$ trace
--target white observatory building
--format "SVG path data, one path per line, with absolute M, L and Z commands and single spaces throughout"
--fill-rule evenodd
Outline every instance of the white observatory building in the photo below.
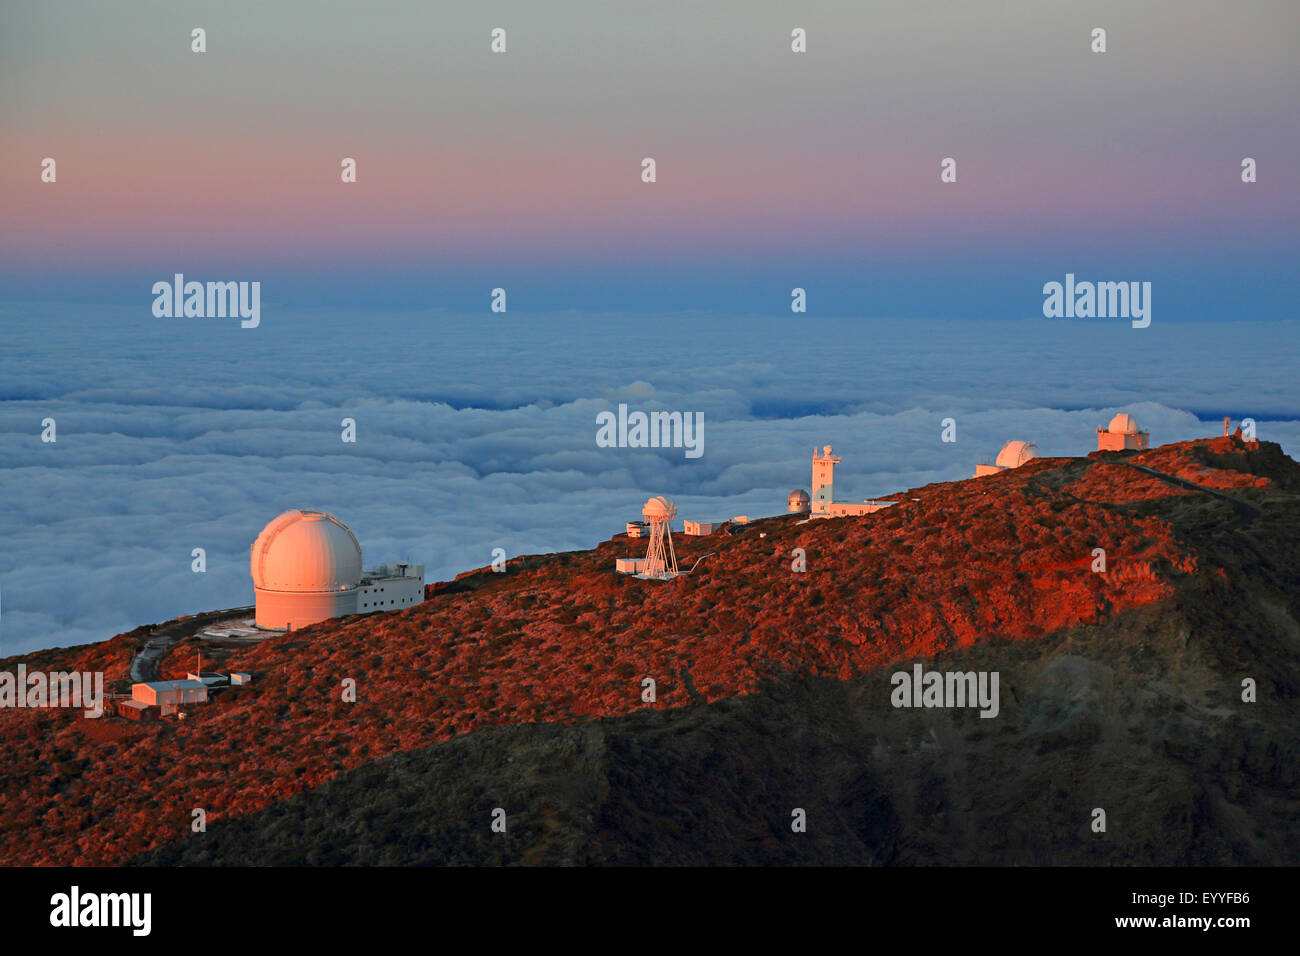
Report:
M 421 603 L 424 597 L 424 565 L 388 564 L 363 572 L 362 550 L 349 527 L 329 513 L 289 509 L 267 524 L 250 548 L 250 569 L 254 584 L 257 627 L 291 631 L 332 617 L 399 609 Z
M 1035 443 L 1016 440 L 1007 442 L 1000 451 L 994 464 L 978 464 L 973 477 L 979 477 L 992 474 L 1019 467 L 1035 457 Z
M 1111 420 L 1106 428 L 1098 427 L 1098 450 L 1106 451 L 1117 450 L 1147 450 L 1149 446 L 1149 433 L 1140 429 L 1135 419 L 1129 413 L 1118 413 Z
M 671 537 L 670 523 L 677 514 L 676 505 L 667 496 L 656 496 L 648 500 L 643 507 L 642 515 L 650 527 L 650 542 L 644 566 L 637 577 L 649 579 L 667 580 L 677 576 L 679 572 Z

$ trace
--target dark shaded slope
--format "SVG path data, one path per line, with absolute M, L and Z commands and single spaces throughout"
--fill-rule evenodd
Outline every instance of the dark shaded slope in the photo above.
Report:
M 1100 625 L 1072 628 L 1038 642 L 985 645 L 926 663 L 927 668 L 999 670 L 1001 714 L 990 720 L 966 710 L 909 710 L 890 707 L 888 671 L 850 682 L 796 677 L 742 698 L 570 725 L 548 724 L 486 729 L 371 764 L 269 809 L 221 824 L 133 861 L 161 865 L 300 864 L 476 864 L 1173 865 L 1294 864 L 1299 858 L 1300 730 L 1293 719 L 1296 664 L 1276 665 L 1291 639 L 1274 621 L 1217 619 L 1212 627 L 1197 627 L 1198 613 L 1133 611 Z M 1260 703 L 1241 703 L 1239 673 L 1263 674 Z M 488 821 L 495 806 L 508 813 L 507 834 L 492 833 Z M 1107 811 L 1107 833 L 1089 830 L 1094 807 Z M 791 832 L 792 809 L 807 811 L 807 833 Z

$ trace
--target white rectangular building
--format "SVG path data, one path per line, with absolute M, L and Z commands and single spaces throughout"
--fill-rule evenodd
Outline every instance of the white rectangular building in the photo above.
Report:
M 174 713 L 183 705 L 193 703 L 202 703 L 208 700 L 207 686 L 199 681 L 187 679 L 140 683 L 132 685 L 132 699 L 150 706 L 157 706 L 163 716 Z
M 362 614 L 406 608 L 422 602 L 424 598 L 424 565 L 389 563 L 365 572 L 357 589 L 355 613 Z

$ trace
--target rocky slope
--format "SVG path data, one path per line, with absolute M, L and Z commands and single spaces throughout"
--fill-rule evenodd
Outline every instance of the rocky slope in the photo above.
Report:
M 683 567 L 708 553 L 692 575 L 664 584 L 616 577 L 612 561 L 645 545 L 617 538 L 591 551 L 513 559 L 503 575 L 484 569 L 432 588 L 425 604 L 400 613 L 335 620 L 251 647 L 213 652 L 257 679 L 176 721 L 147 725 L 47 711 L 7 711 L 0 724 L 10 758 L 0 784 L 0 853 L 7 862 L 370 863 L 1295 863 L 1300 745 L 1294 706 L 1300 686 L 1300 468 L 1274 445 L 1227 438 L 1165 446 L 1142 454 L 1036 460 L 1010 473 L 906 491 L 895 507 L 872 516 L 799 523 L 781 518 L 678 542 Z M 969 710 L 892 708 L 888 675 L 920 659 L 928 669 L 999 671 L 1001 711 L 991 720 Z M 119 680 L 145 629 L 96 645 L 28 655 L 29 668 L 97 667 Z M 182 641 L 162 664 L 164 677 L 184 672 L 195 648 Z M 206 809 L 210 833 L 191 834 L 191 810 Z M 507 834 L 489 830 L 492 808 L 507 810 Z M 808 833 L 791 832 L 792 809 L 807 811 Z M 1094 808 L 1107 811 L 1107 833 L 1089 830 Z M 341 700 L 343 678 L 357 681 L 358 703 Z M 1241 701 L 1242 679 L 1258 683 L 1258 702 Z M 645 677 L 658 685 L 653 705 L 641 701 Z M 1106 550 L 1106 573 L 1093 572 L 1094 548 Z M 791 570 L 801 548 L 807 571 Z

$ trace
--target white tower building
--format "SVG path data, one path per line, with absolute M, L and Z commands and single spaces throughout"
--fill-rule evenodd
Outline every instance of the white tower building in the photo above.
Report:
M 834 500 L 833 488 L 834 480 L 834 466 L 841 461 L 841 457 L 833 455 L 832 446 L 826 444 L 819 455 L 815 447 L 812 462 L 812 476 L 811 509 L 812 513 L 825 513 L 829 511 L 829 506 Z

